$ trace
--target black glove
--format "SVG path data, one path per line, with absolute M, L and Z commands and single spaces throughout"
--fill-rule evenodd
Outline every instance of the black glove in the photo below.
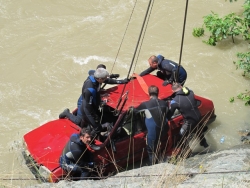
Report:
M 123 79 L 125 80 L 116 80 L 116 83 L 119 84 L 125 84 L 129 82 L 131 80 L 127 78 Z
M 128 83 L 130 80 L 131 79 L 125 78 L 123 81 L 124 84 Z
M 98 127 L 94 128 L 91 132 L 91 136 L 94 137 L 102 131 L 102 127 L 100 124 Z
M 162 83 L 163 86 L 168 86 L 166 85 L 171 84 L 171 82 L 167 80 Z
M 117 74 L 110 74 L 109 78 L 114 78 L 116 79 L 121 75 Z

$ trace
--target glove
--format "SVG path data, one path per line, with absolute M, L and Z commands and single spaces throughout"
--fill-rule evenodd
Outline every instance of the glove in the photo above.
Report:
M 116 79 L 121 75 L 117 74 L 110 74 L 109 78 L 114 78 Z
M 162 83 L 163 86 L 168 86 L 166 85 L 171 84 L 171 82 L 167 80 Z
M 123 81 L 124 84 L 128 83 L 130 80 L 131 79 L 125 78 Z
M 116 83 L 119 84 L 125 84 L 129 82 L 131 80 L 126 78 L 123 80 L 116 80 Z
M 94 128 L 91 132 L 91 136 L 94 137 L 102 131 L 102 127 L 100 124 L 98 127 Z

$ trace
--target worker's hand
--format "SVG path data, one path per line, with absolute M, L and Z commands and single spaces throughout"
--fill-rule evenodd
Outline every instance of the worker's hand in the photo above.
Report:
M 91 131 L 91 135 L 93 138 L 97 135 L 102 131 L 102 127 L 103 126 L 99 125 Z
M 114 78 L 116 79 L 121 75 L 117 74 L 110 74 L 109 78 Z
M 123 80 L 116 80 L 116 83 L 119 84 L 125 84 L 129 82 L 131 80 L 126 78 Z
M 167 80 L 162 83 L 163 86 L 168 86 L 166 85 L 171 84 L 171 82 Z
M 125 78 L 123 81 L 124 84 L 128 83 L 130 80 L 131 79 Z

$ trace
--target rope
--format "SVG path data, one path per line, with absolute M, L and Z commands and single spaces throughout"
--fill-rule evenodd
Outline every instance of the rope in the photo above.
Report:
M 177 71 L 176 80 L 176 82 L 178 82 L 179 74 L 179 69 L 181 65 L 182 53 L 184 38 L 185 30 L 186 20 L 187 14 L 188 4 L 188 0 L 186 0 L 186 5 L 184 19 L 183 29 L 182 36 L 181 46 L 180 50 L 179 63 Z
M 114 62 L 111 69 L 111 74 L 112 72 L 117 59 L 119 53 L 124 39 L 127 32 L 128 28 L 130 22 L 135 8 L 137 1 L 138 0 L 136 0 L 133 8 L 128 22 L 126 27 L 125 32 L 121 41 L 120 45 L 118 49 L 118 51 L 115 58 Z
M 135 64 L 133 72 L 135 72 L 135 70 L 139 56 L 141 49 L 143 43 L 147 28 L 149 20 L 150 20 L 151 13 L 153 8 L 154 2 L 154 0 L 153 0 L 152 5 L 150 9 L 149 14 L 147 21 L 146 26 L 144 30 L 143 36 L 141 42 L 142 40 L 139 50 L 138 55 L 136 60 L 136 64 Z
M 142 33 L 144 29 L 145 23 L 147 19 L 152 0 L 150 0 L 148 4 L 147 10 L 145 15 L 141 30 L 139 36 L 136 46 L 133 56 L 130 66 L 127 76 L 127 80 L 128 79 L 133 65 L 135 57 L 136 56 L 138 47 L 141 40 Z M 117 106 L 115 110 L 117 110 L 121 102 L 121 98 L 124 92 L 125 88 L 127 84 L 124 84 L 123 91 L 122 89 L 121 95 L 118 102 Z
M 127 77 L 128 79 L 134 62 L 135 56 L 136 56 L 138 47 L 141 40 L 142 33 L 144 29 L 145 23 L 147 19 L 150 7 L 151 7 L 151 4 L 152 0 L 150 0 L 148 5 L 146 13 L 144 19 L 141 30 L 139 36 L 136 46 L 132 60 L 130 66 Z

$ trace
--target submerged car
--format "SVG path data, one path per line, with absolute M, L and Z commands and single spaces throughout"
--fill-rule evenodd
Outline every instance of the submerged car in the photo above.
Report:
M 170 84 L 166 87 L 162 86 L 162 79 L 150 74 L 142 77 L 137 75 L 125 85 L 120 85 L 112 87 L 101 92 L 102 100 L 104 104 L 102 108 L 102 123 L 108 122 L 113 124 L 112 130 L 101 140 L 94 140 L 95 144 L 100 146 L 100 150 L 94 151 L 89 148 L 93 153 L 96 166 L 98 167 L 96 171 L 99 177 L 125 170 L 128 165 L 147 157 L 146 144 L 146 135 L 147 133 L 144 121 L 145 113 L 139 113 L 135 115 L 129 110 L 131 106 L 137 107 L 142 102 L 149 100 L 148 91 L 148 86 L 153 85 L 159 87 L 159 98 L 166 101 L 171 100 L 173 93 Z M 24 135 L 24 139 L 25 151 L 23 152 L 28 165 L 37 178 L 44 182 L 57 182 L 67 177 L 67 173 L 61 169 L 59 162 L 59 158 L 65 145 L 73 133 L 79 133 L 81 128 L 67 119 L 58 119 L 44 124 L 38 127 Z M 164 150 L 166 156 L 171 156 L 174 149 L 174 138 L 178 133 L 183 122 L 183 116 L 177 111 L 169 122 L 169 130 L 165 137 L 161 139 L 161 149 Z M 196 95 L 197 104 L 202 116 L 201 124 L 204 123 L 209 124 L 215 120 L 214 108 L 213 101 Z

